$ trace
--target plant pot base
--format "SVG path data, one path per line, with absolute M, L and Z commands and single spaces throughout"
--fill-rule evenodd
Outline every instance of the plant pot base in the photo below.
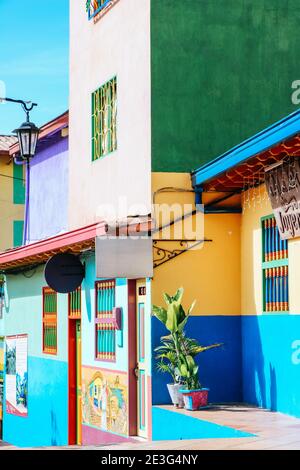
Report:
M 167 387 L 174 407 L 179 408 L 183 408 L 184 406 L 184 400 L 181 392 L 182 386 L 183 385 L 177 384 L 167 384 Z
M 195 411 L 208 408 L 208 395 L 209 389 L 205 388 L 201 389 L 195 390 L 184 390 L 182 389 L 180 390 L 183 396 L 185 409 L 191 411 Z

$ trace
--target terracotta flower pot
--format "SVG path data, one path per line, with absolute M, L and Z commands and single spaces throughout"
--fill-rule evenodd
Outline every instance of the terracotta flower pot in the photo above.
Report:
M 192 411 L 194 411 L 207 407 L 208 403 L 208 395 L 209 389 L 207 388 L 203 388 L 201 389 L 193 390 L 189 390 L 181 389 L 180 392 L 182 393 L 184 401 L 185 409 Z
M 181 384 L 167 384 L 167 386 L 173 405 L 179 408 L 183 408 L 184 406 L 184 402 L 181 390 L 183 387 L 183 385 Z

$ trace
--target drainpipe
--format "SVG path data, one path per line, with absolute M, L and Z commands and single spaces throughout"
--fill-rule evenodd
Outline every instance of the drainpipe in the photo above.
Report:
M 25 199 L 25 207 L 24 222 L 23 241 L 23 245 L 26 245 L 29 241 L 29 224 L 30 220 L 29 207 L 30 187 L 30 163 L 28 158 L 26 161 L 26 178 Z

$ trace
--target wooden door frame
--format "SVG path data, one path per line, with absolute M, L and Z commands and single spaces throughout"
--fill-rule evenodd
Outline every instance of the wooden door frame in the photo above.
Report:
M 71 389 L 77 391 L 76 368 L 76 320 L 70 319 L 68 321 L 68 441 L 69 445 L 77 445 L 77 403 L 76 396 L 73 400 L 71 397 Z

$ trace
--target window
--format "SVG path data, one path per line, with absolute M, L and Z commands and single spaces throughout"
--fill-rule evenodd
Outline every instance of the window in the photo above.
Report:
M 115 361 L 116 357 L 116 327 L 114 321 L 115 293 L 115 283 L 114 279 L 109 281 L 100 281 L 96 282 L 96 300 L 95 319 L 96 341 L 96 359 L 107 361 Z
M 57 354 L 57 293 L 49 287 L 45 287 L 43 290 L 43 352 L 49 354 Z
M 116 128 L 117 124 L 117 80 L 116 77 L 109 81 L 92 94 L 92 160 L 94 161 L 116 150 L 117 148 L 117 132 Z
M 69 318 L 72 319 L 80 319 L 81 317 L 81 287 L 80 287 L 75 291 L 69 294 Z
M 87 0 L 86 3 L 86 11 L 88 12 L 88 16 L 89 20 L 96 17 L 97 16 L 103 14 L 113 6 L 119 0 Z
M 274 216 L 269 216 L 262 219 L 262 234 L 263 256 L 262 262 L 263 276 L 263 306 L 264 312 L 289 312 L 288 266 L 288 240 L 281 240 Z

